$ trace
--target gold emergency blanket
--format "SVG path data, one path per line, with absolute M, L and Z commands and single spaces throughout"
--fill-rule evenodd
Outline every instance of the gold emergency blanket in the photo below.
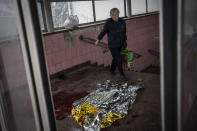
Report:
M 141 83 L 135 86 L 128 86 L 127 84 L 123 84 L 111 83 L 109 80 L 104 83 L 102 83 L 98 84 L 99 87 L 88 95 L 81 99 L 74 102 L 73 104 L 72 111 L 72 115 L 76 122 L 83 127 L 85 131 L 99 131 L 101 127 L 102 128 L 108 127 L 115 121 L 119 119 L 124 118 L 127 114 L 128 109 L 130 109 L 135 100 L 137 94 L 136 91 L 144 87 L 145 86 Z

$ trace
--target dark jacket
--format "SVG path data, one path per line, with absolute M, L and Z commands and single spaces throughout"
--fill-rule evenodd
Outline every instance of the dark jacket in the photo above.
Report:
M 98 40 L 101 40 L 107 32 L 108 36 L 108 47 L 111 48 L 117 48 L 122 47 L 123 44 L 125 44 L 127 39 L 126 34 L 126 25 L 125 21 L 121 18 L 116 22 L 111 18 L 109 18 L 105 23 L 103 28 L 99 35 L 98 36 Z

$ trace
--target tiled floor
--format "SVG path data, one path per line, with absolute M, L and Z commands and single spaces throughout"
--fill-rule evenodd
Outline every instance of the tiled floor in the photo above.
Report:
M 91 92 L 96 88 L 98 83 L 103 82 L 107 80 L 116 81 L 114 82 L 126 83 L 122 81 L 121 82 L 120 77 L 118 72 L 116 72 L 116 76 L 112 76 L 109 72 L 107 68 L 102 67 L 86 66 L 74 72 L 67 74 L 65 74 L 66 78 L 65 80 L 56 78 L 51 79 L 51 82 L 53 93 L 54 102 L 56 106 L 65 106 L 64 110 L 67 111 L 66 118 L 57 118 L 63 120 L 57 120 L 57 125 L 58 131 L 82 131 L 83 129 L 75 122 L 70 113 L 71 106 L 73 101 L 78 99 L 86 95 Z M 128 85 L 140 78 L 144 80 L 145 88 L 138 96 L 133 106 L 132 110 L 130 110 L 126 118 L 117 121 L 111 126 L 100 131 L 157 131 L 161 131 L 161 121 L 160 114 L 161 116 L 160 107 L 160 78 L 159 74 L 144 73 L 128 71 L 124 71 L 129 80 L 127 81 Z

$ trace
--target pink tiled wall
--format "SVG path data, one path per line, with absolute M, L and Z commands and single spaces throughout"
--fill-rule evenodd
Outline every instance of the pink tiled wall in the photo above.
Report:
M 73 41 L 71 42 L 65 39 L 65 32 L 58 33 L 44 36 L 44 42 L 47 60 L 49 72 L 50 74 L 54 74 L 61 71 L 85 62 L 90 61 L 92 64 L 95 63 L 106 66 L 110 65 L 112 57 L 109 52 L 102 54 L 105 49 L 97 46 L 92 45 L 78 39 L 79 35 L 84 35 L 84 36 L 96 39 L 96 38 L 103 26 L 104 25 L 98 25 L 91 27 L 87 27 L 87 29 L 81 29 L 75 30 L 75 35 L 73 35 Z M 154 65 L 159 65 L 159 60 L 154 56 L 148 53 L 148 49 L 152 49 L 158 51 L 159 51 L 159 38 L 158 40 L 159 32 L 159 19 L 157 14 L 154 15 L 142 17 L 126 20 L 127 28 L 127 35 L 128 41 L 127 39 L 129 49 L 135 51 L 143 56 L 135 60 L 135 66 L 134 70 L 139 71 L 145 68 L 151 64 Z M 103 40 L 105 42 L 107 42 L 107 37 L 105 36 Z M 80 30 L 86 30 L 81 32 L 80 34 Z M 71 43 L 71 45 L 67 44 Z
M 148 51 L 150 49 L 157 51 L 159 51 L 159 19 L 158 15 L 151 15 L 153 16 L 149 16 L 133 19 L 126 21 L 127 25 L 127 29 L 128 45 L 129 49 L 134 51 L 142 55 L 142 57 L 138 59 L 135 59 L 135 66 L 134 70 L 139 71 L 143 70 L 144 69 L 148 66 L 152 64 L 152 65 L 159 66 L 159 59 L 155 56 L 151 55 Z

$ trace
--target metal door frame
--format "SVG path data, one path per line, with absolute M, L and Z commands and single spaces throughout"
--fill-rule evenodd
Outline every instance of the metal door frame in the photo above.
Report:
M 30 95 L 32 103 L 33 111 L 35 119 L 36 125 L 36 130 L 39 131 L 56 131 L 56 125 L 55 121 L 53 104 L 51 90 L 49 80 L 49 76 L 47 66 L 45 60 L 45 55 L 44 50 L 41 30 L 39 20 L 37 9 L 37 1 L 33 0 L 28 1 L 26 0 L 14 0 L 14 4 L 16 7 L 17 20 L 17 24 L 19 32 L 19 35 L 21 43 L 21 47 L 24 61 L 26 74 L 29 87 Z
M 160 7 L 161 7 L 160 20 L 160 51 L 161 53 L 160 58 L 161 76 L 160 74 L 161 80 L 161 111 L 162 131 L 181 131 L 181 96 L 182 78 L 182 74 L 181 70 L 182 66 L 181 56 L 182 52 L 181 44 L 182 36 L 182 20 L 183 16 L 182 9 L 182 4 L 183 0 L 161 0 Z

